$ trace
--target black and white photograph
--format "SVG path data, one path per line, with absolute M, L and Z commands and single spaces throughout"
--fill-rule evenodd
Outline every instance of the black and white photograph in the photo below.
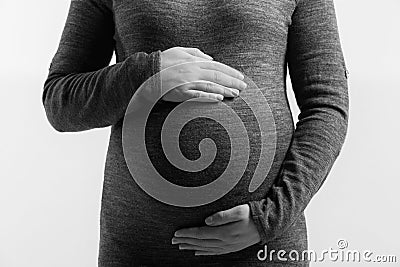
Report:
M 388 267 L 400 266 L 400 204 L 399 137 L 400 69 L 399 0 L 68 0 L 10 1 L 0 0 L 0 23 L 2 62 L 0 69 L 1 104 L 0 267 L 82 267 L 199 266 L 266 267 L 355 266 Z

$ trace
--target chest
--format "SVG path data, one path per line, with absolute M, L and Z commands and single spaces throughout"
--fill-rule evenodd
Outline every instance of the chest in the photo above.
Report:
M 158 1 L 150 0 L 114 0 L 113 5 L 116 36 L 125 46 L 140 45 L 159 49 L 177 45 L 182 46 L 187 45 L 191 46 L 211 43 L 217 46 L 238 46 L 243 48 L 250 43 L 253 45 L 259 43 L 263 45 L 281 45 L 286 42 L 288 29 L 295 6 L 294 0 L 217 0 L 162 0 Z

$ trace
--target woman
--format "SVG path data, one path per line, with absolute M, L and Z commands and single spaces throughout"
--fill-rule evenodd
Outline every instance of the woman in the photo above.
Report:
M 332 0 L 238 1 L 184 1 L 72 0 L 68 16 L 58 49 L 50 65 L 48 77 L 44 85 L 43 102 L 49 122 L 57 131 L 70 132 L 112 126 L 105 169 L 101 211 L 99 266 L 229 266 L 308 266 L 307 260 L 289 258 L 289 252 L 295 250 L 300 254 L 307 249 L 307 232 L 304 210 L 324 181 L 340 151 L 346 135 L 348 116 L 348 99 L 346 70 L 339 39 L 334 8 Z M 167 93 L 153 108 L 146 125 L 146 144 L 150 158 L 156 169 L 170 182 L 188 187 L 195 187 L 212 182 L 228 167 L 231 144 L 223 128 L 212 120 L 200 118 L 187 124 L 179 137 L 179 147 L 188 159 L 193 160 L 199 157 L 199 142 L 208 137 L 215 140 L 217 154 L 211 165 L 201 171 L 193 172 L 182 171 L 168 162 L 160 144 L 161 129 L 168 114 L 181 102 L 194 97 L 203 97 L 220 102 L 207 104 L 210 110 L 218 111 L 224 104 L 237 111 L 249 134 L 250 154 L 246 168 L 235 187 L 219 199 L 204 205 L 185 207 L 164 203 L 147 194 L 133 179 L 125 160 L 122 142 L 124 115 L 132 97 L 142 84 L 155 74 L 184 62 L 192 62 L 181 73 L 178 68 L 163 76 L 163 82 L 179 78 L 180 85 Z M 274 117 L 276 132 L 276 149 L 271 167 L 262 184 L 252 193 L 247 190 L 259 162 L 262 136 L 251 111 L 241 96 L 254 91 L 246 87 L 245 74 L 259 87 Z M 288 66 L 297 103 L 301 112 L 295 129 L 286 95 L 286 70 Z M 286 255 L 270 253 L 265 261 L 256 256 L 265 250 L 286 251 Z M 116 54 L 117 63 L 108 67 L 114 49 Z M 204 220 L 210 216 L 214 219 L 212 223 Z

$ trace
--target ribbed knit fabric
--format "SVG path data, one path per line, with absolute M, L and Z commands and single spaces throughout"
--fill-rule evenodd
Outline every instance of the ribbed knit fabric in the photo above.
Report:
M 256 253 L 267 244 L 269 250 L 302 251 L 307 249 L 307 232 L 304 210 L 323 183 L 338 156 L 345 139 L 348 120 L 348 98 L 346 68 L 339 39 L 334 8 L 332 0 L 247 0 L 158 0 L 129 1 L 125 0 L 72 0 L 68 16 L 58 49 L 51 63 L 43 92 L 43 103 L 49 122 L 59 132 L 74 132 L 112 126 L 105 167 L 100 226 L 99 266 L 308 266 L 307 262 L 278 261 L 275 254 L 272 262 L 259 261 Z M 260 151 L 260 130 L 250 109 L 240 97 L 223 101 L 238 112 L 249 133 L 250 153 L 247 167 L 239 183 L 227 194 L 213 203 L 197 207 L 187 208 L 168 205 L 149 196 L 133 180 L 125 162 L 122 147 L 122 129 L 124 113 L 132 96 L 145 80 L 160 71 L 160 51 L 176 46 L 198 48 L 218 61 L 240 70 L 259 87 L 270 105 L 276 124 L 276 151 L 272 166 L 264 182 L 256 191 L 249 193 L 248 186 L 257 165 Z M 146 128 L 146 144 L 153 163 L 171 182 L 187 186 L 195 186 L 210 182 L 222 173 L 227 164 L 230 145 L 224 129 L 210 119 L 199 119 L 188 124 L 180 139 L 182 153 L 196 159 L 201 138 L 210 137 L 216 142 L 220 154 L 206 170 L 196 173 L 183 173 L 168 163 L 160 145 L 160 133 L 163 121 L 177 103 L 159 101 L 153 110 Z M 170 242 L 174 232 L 181 228 L 204 225 L 204 219 L 215 212 L 245 203 L 250 205 L 252 217 L 261 236 L 261 242 L 238 252 L 215 256 L 194 256 L 193 251 L 181 251 Z M 297 125 L 294 125 L 286 94 L 286 72 L 288 66 L 297 103 L 301 111 Z M 117 57 L 117 63 L 109 66 L 114 49 Z M 214 104 L 216 112 L 222 106 Z

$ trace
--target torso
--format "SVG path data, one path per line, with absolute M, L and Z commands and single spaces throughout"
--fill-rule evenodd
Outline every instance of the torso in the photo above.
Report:
M 214 59 L 241 71 L 257 85 L 268 103 L 274 117 L 276 130 L 276 150 L 271 167 L 265 180 L 257 190 L 251 193 L 247 189 L 258 162 L 257 152 L 261 146 L 257 126 L 251 111 L 239 97 L 232 100 L 224 100 L 224 103 L 240 114 L 248 130 L 251 149 L 247 167 L 237 185 L 223 197 L 211 203 L 195 207 L 181 207 L 165 204 L 146 194 L 133 180 L 125 162 L 122 147 L 122 120 L 112 128 L 105 170 L 105 178 L 102 197 L 100 260 L 104 262 L 113 260 L 117 262 L 140 262 L 141 259 L 156 260 L 165 265 L 177 266 L 180 261 L 185 267 L 189 263 L 194 264 L 202 260 L 213 262 L 221 260 L 230 260 L 258 264 L 262 264 L 257 258 L 257 251 L 263 247 L 255 245 L 240 252 L 204 259 L 194 258 L 193 252 L 181 251 L 170 243 L 174 231 L 185 227 L 204 225 L 204 219 L 212 213 L 254 200 L 264 198 L 277 175 L 290 143 L 294 128 L 291 114 L 286 95 L 286 64 L 285 60 L 288 28 L 291 23 L 290 19 L 296 5 L 294 0 L 207 1 L 203 0 L 189 1 L 154 1 L 150 0 L 138 1 L 116 0 L 109 3 L 115 14 L 115 34 L 117 61 L 121 61 L 131 54 L 142 51 L 150 53 L 157 50 L 164 50 L 175 46 L 188 47 L 197 47 L 207 54 L 212 55 Z M 182 173 L 173 168 L 162 156 L 162 151 L 157 144 L 163 120 L 176 104 L 158 103 L 152 113 L 146 129 L 147 138 L 151 141 L 148 147 L 156 166 L 168 176 L 170 181 L 185 186 L 197 186 L 208 183 L 217 178 L 226 166 L 229 159 L 230 145 L 223 129 L 210 120 L 200 119 L 188 124 L 182 137 L 181 149 L 184 155 L 198 155 L 198 142 L 207 135 L 218 142 L 219 155 L 213 165 L 199 173 L 182 177 Z M 296 241 L 291 241 L 291 249 L 302 248 L 306 246 L 305 222 L 303 217 L 292 229 L 302 229 L 303 237 Z M 284 248 L 289 246 L 290 230 L 287 237 L 270 245 Z M 223 110 L 220 103 L 213 106 L 216 112 Z M 242 92 L 252 98 L 251 90 Z M 186 114 L 195 117 L 198 112 L 194 109 L 192 114 Z

